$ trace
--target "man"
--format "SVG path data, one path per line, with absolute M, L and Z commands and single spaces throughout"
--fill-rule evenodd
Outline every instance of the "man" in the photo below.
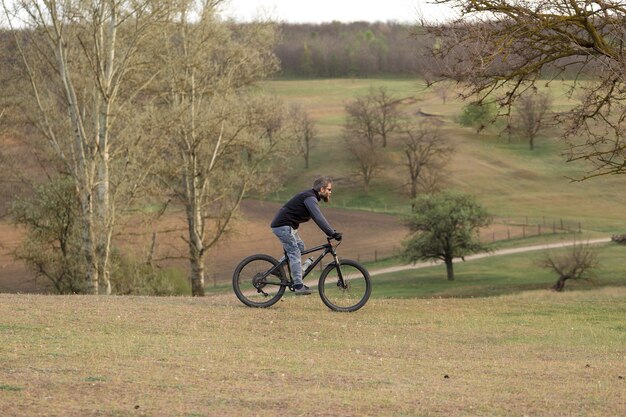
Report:
M 342 235 L 332 228 L 321 212 L 318 204 L 319 200 L 329 201 L 332 191 L 332 178 L 323 175 L 314 181 L 313 188 L 297 194 L 291 199 L 278 211 L 271 224 L 272 231 L 279 239 L 288 257 L 296 295 L 306 295 L 311 294 L 310 289 L 303 284 L 302 276 L 301 253 L 304 249 L 304 244 L 298 233 L 298 228 L 300 224 L 308 221 L 312 218 L 318 226 L 328 237 L 340 240 Z

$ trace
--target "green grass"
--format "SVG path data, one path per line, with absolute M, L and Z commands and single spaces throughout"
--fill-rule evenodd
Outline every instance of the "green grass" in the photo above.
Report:
M 317 297 L 290 297 L 266 310 L 246 308 L 232 296 L 185 298 L 0 295 L 0 317 L 7 330 L 0 333 L 0 407 L 4 415 L 122 416 L 236 416 L 249 415 L 272 416 L 315 415 L 362 416 L 522 416 L 622 415 L 625 384 L 623 348 L 626 343 L 626 288 L 608 289 L 557 294 L 546 291 L 526 292 L 518 295 L 475 299 L 371 300 L 361 311 L 350 314 L 331 313 Z
M 375 211 L 401 215 L 409 212 L 410 204 L 404 186 L 406 176 L 400 142 L 394 138 L 386 150 L 387 158 L 385 168 L 372 182 L 370 195 L 365 197 L 360 181 L 354 175 L 353 163 L 341 139 L 342 129 L 345 118 L 344 105 L 358 95 L 366 94 L 371 87 L 385 86 L 398 98 L 413 97 L 416 102 L 403 108 L 410 113 L 418 110 L 439 115 L 444 122 L 443 129 L 455 146 L 456 151 L 448 167 L 447 187 L 473 194 L 491 212 L 498 218 L 547 218 L 581 223 L 585 230 L 606 233 L 618 233 L 626 229 L 626 193 L 615 191 L 622 189 L 624 181 L 620 176 L 602 177 L 582 182 L 574 182 L 570 179 L 581 177 L 584 167 L 578 164 L 566 163 L 563 154 L 565 148 L 556 131 L 548 131 L 538 139 L 535 151 L 530 151 L 527 143 L 514 137 L 501 136 L 497 127 L 490 127 L 478 135 L 473 129 L 461 127 L 455 120 L 465 103 L 452 98 L 445 103 L 419 79 L 341 79 L 337 80 L 297 80 L 264 82 L 262 87 L 284 99 L 287 104 L 295 102 L 302 104 L 318 124 L 320 134 L 312 153 L 310 169 L 304 169 L 302 161 L 296 159 L 287 176 L 289 180 L 285 187 L 268 198 L 281 202 L 303 188 L 309 186 L 315 175 L 328 174 L 338 179 L 333 204 L 351 209 Z M 554 109 L 564 110 L 573 103 L 564 95 L 567 82 L 552 82 L 549 88 L 554 98 Z M 458 88 L 451 84 L 450 89 Z
M 449 298 L 466 298 L 518 294 L 529 290 L 548 289 L 555 283 L 558 277 L 553 272 L 541 267 L 540 262 L 546 255 L 547 251 L 535 251 L 516 255 L 496 256 L 465 262 L 458 261 L 454 263 L 455 281 L 448 281 L 444 264 L 427 268 L 408 270 L 375 276 L 373 297 L 388 298 L 430 298 L 434 297 Z M 626 287 L 626 267 L 623 263 L 626 246 L 613 244 L 592 247 L 598 254 L 599 266 L 591 280 L 568 281 L 564 291 L 573 291 L 590 290 L 608 286 L 613 287 Z M 552 249 L 547 252 L 553 254 L 565 252 L 572 249 Z

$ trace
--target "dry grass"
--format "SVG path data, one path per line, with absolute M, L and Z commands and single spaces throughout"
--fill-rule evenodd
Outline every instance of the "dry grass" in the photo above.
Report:
M 256 415 L 358 416 L 371 415 L 470 416 L 618 416 L 626 412 L 626 289 L 609 289 L 576 293 L 529 292 L 514 296 L 467 300 L 374 300 L 355 314 L 330 313 L 316 296 L 305 298 L 288 297 L 270 310 L 247 309 L 231 295 L 204 299 L 18 295 L 0 295 L 0 409 L 5 416 L 40 415 L 75 416 L 227 416 Z

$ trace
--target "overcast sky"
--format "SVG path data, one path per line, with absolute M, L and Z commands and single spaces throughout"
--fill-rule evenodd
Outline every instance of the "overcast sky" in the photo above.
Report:
M 393 21 L 407 23 L 414 23 L 422 16 L 430 20 L 440 21 L 453 15 L 449 9 L 443 6 L 429 4 L 429 0 L 303 0 L 227 0 L 227 4 L 223 7 L 224 11 L 223 15 L 239 21 L 248 21 L 258 19 L 290 22 L 291 23 L 316 23 L 336 21 L 344 22 L 363 21 Z

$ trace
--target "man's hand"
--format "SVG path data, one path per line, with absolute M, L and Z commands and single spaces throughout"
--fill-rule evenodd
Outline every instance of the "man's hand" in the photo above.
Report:
M 342 233 L 335 231 L 330 237 L 335 240 L 340 241 L 342 240 Z

